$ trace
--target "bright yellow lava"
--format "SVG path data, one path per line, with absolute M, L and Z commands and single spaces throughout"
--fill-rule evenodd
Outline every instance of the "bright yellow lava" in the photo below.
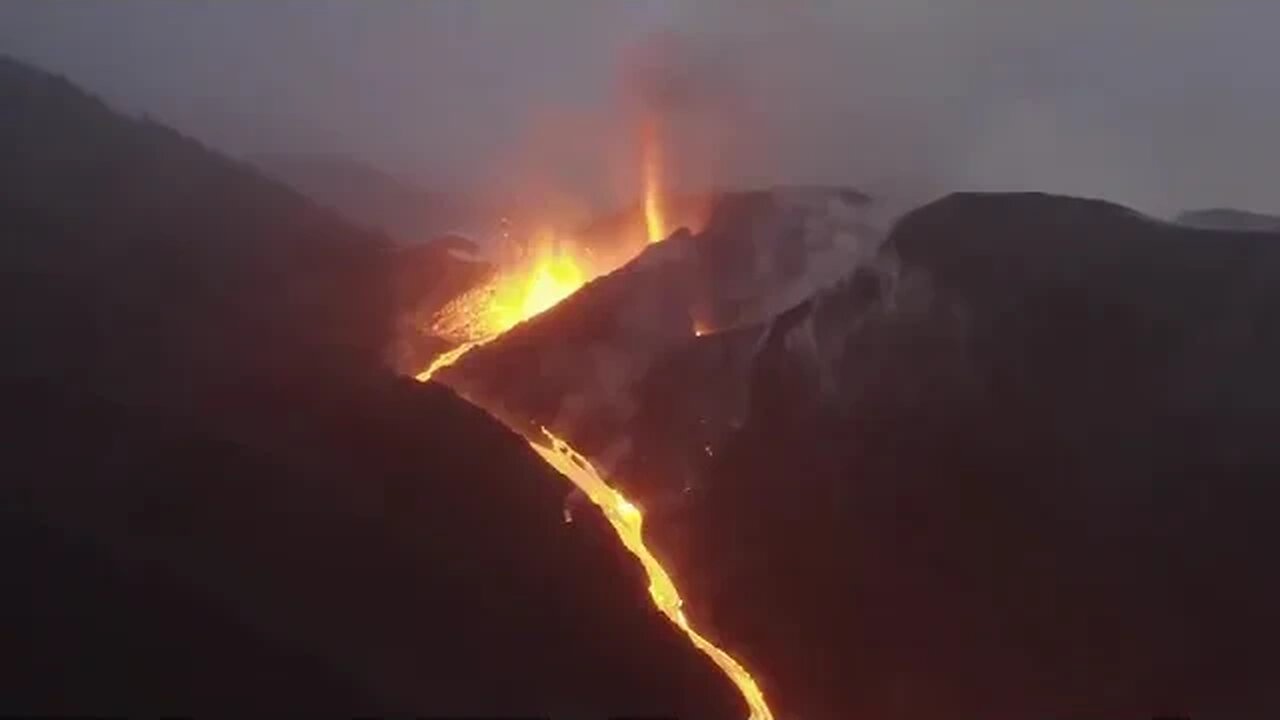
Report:
M 584 264 L 574 253 L 571 245 L 559 242 L 549 233 L 543 233 L 536 237 L 528 257 L 501 271 L 489 281 L 458 296 L 438 312 L 432 330 L 435 335 L 466 345 L 485 342 L 546 311 L 581 288 L 588 279 Z M 443 367 L 457 359 L 457 356 L 446 362 L 443 355 L 436 361 Z M 465 353 L 460 346 L 452 352 Z
M 692 644 L 711 659 L 737 687 L 750 711 L 748 720 L 774 720 L 774 716 L 754 678 L 736 659 L 697 632 L 691 625 L 683 609 L 683 601 L 673 579 L 645 544 L 643 536 L 643 515 L 639 508 L 606 482 L 590 462 L 563 440 L 542 427 L 549 446 L 529 439 L 529 444 L 545 462 L 573 483 L 600 509 L 625 547 L 639 560 L 649 580 L 649 592 L 654 605 L 687 636 Z M 470 342 L 442 355 L 416 378 L 421 381 L 428 381 L 435 372 L 456 362 L 458 358 L 483 342 Z
M 573 257 L 567 254 L 554 254 L 537 263 L 528 277 L 518 284 L 513 298 L 505 303 L 500 293 L 499 298 L 500 314 L 504 323 L 509 322 L 511 326 L 542 313 L 577 291 L 584 283 L 584 274 Z
M 750 711 L 749 720 L 773 720 L 774 716 L 754 678 L 737 660 L 698 633 L 690 624 L 683 610 L 683 601 L 671 577 L 643 542 L 643 515 L 639 509 L 605 481 L 585 457 L 544 428 L 543 432 L 549 441 L 549 446 L 530 440 L 530 445 L 545 461 L 574 483 L 603 513 L 624 545 L 641 563 L 649 579 L 649 592 L 654 604 L 666 617 L 686 634 L 694 646 L 709 657 L 731 680 L 739 690 Z

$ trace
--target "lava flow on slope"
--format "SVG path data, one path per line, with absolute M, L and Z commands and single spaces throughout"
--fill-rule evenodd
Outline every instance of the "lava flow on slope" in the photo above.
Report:
M 711 659 L 734 683 L 750 710 L 749 720 L 770 720 L 774 717 L 757 683 L 748 671 L 733 657 L 698 633 L 691 625 L 683 610 L 683 601 L 671 576 L 647 547 L 643 538 L 643 515 L 637 507 L 604 480 L 588 460 L 563 441 L 544 428 L 543 432 L 549 442 L 549 446 L 529 441 L 534 450 L 548 463 L 577 486 L 603 513 L 624 545 L 641 563 L 649 580 L 649 592 L 654 605 L 687 636 L 692 644 Z
M 487 286 L 474 290 L 450 303 L 442 313 L 436 329 L 460 341 L 456 347 L 437 358 L 415 378 L 425 382 L 475 348 L 496 339 L 516 325 L 546 311 L 576 291 L 586 282 L 584 270 L 569 245 L 558 245 L 546 237 L 524 272 L 505 273 Z M 585 457 L 544 428 L 545 442 L 527 438 L 528 443 L 544 461 L 568 479 L 600 509 L 628 551 L 640 562 L 649 581 L 649 593 L 655 607 L 685 634 L 691 644 L 708 657 L 734 683 L 749 711 L 749 720 L 773 720 L 773 714 L 756 681 L 740 662 L 694 629 L 683 609 L 683 600 L 672 577 L 644 543 L 642 511 L 606 481 Z M 649 243 L 661 241 L 665 233 L 658 196 L 656 154 L 652 143 L 646 143 L 644 215 Z
M 649 592 L 655 607 L 684 633 L 695 647 L 713 661 L 737 687 L 750 711 L 749 720 L 773 720 L 773 715 L 756 681 L 739 661 L 696 631 L 690 623 L 683 609 L 683 600 L 672 578 L 646 545 L 643 536 L 643 515 L 640 509 L 607 482 L 588 460 L 561 439 L 544 429 L 547 445 L 528 438 L 530 445 L 542 459 L 568 479 L 598 507 L 614 529 L 623 545 L 639 560 L 649 580 Z M 428 381 L 438 371 L 454 363 L 469 351 L 502 334 L 497 334 L 464 343 L 435 359 L 429 367 L 416 376 L 419 381 Z

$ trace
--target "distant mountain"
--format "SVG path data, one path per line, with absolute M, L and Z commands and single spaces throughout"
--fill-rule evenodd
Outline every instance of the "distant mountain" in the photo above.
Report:
M 269 176 L 291 186 L 319 203 L 330 207 L 363 226 L 382 230 L 398 242 L 408 244 L 424 242 L 448 233 L 470 234 L 485 231 L 498 220 L 477 209 L 472 202 L 460 196 L 426 190 L 356 159 L 341 154 L 256 154 L 248 160 Z
M 444 388 L 395 377 L 386 364 L 398 314 L 399 270 L 384 235 L 360 229 L 297 193 L 162 126 L 121 116 L 61 78 L 0 58 L 0 329 L 9 344 L 0 361 L 0 419 L 8 430 L 0 455 L 0 554 L 15 590 L 0 600 L 0 628 L 9 658 L 0 708 L 12 713 L 162 713 L 239 715 L 309 708 L 351 714 L 742 717 L 741 701 L 720 672 L 650 605 L 643 573 L 596 513 L 564 525 L 560 507 L 569 486 L 512 433 Z
M 1219 208 L 1183 212 L 1177 217 L 1177 222 L 1186 225 L 1206 229 L 1280 231 L 1280 216 L 1275 216 L 1232 209 Z

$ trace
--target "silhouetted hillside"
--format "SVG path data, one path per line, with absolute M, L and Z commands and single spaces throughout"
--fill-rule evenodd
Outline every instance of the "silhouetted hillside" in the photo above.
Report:
M 0 132 L 4 156 L 0 166 L 0 217 L 4 218 L 2 322 L 11 351 L 0 361 L 7 372 L 72 378 L 111 390 L 112 395 L 161 397 L 213 391 L 218 385 L 247 378 L 325 370 L 372 371 L 381 366 L 392 336 L 390 270 L 381 237 L 354 229 L 296 194 L 162 126 L 122 117 L 62 79 L 0 60 Z
M 690 592 L 723 635 L 734 638 L 789 712 L 804 717 L 1146 717 L 1164 712 L 1196 717 L 1260 717 L 1280 710 L 1275 684 L 1280 582 L 1270 555 L 1280 539 L 1273 517 L 1280 458 L 1273 431 L 1280 421 L 1280 293 L 1269 279 L 1280 273 L 1280 235 L 1202 231 L 1160 222 L 1106 203 L 1036 195 L 956 195 L 913 212 L 895 228 L 880 262 L 776 320 L 752 370 L 749 418 L 709 463 L 703 490 L 690 498 L 673 528 L 655 528 Z
M 396 284 L 382 237 L 354 229 L 300 196 L 162 127 L 120 116 L 65 81 L 7 60 L 0 62 L 0 230 L 4 239 L 3 330 L 10 351 L 0 358 L 0 418 L 9 430 L 0 458 L 0 516 L 6 520 L 4 559 L 18 585 L 0 604 L 7 653 L 37 663 L 14 674 L 0 704 L 7 711 L 230 713 L 321 708 L 342 713 L 400 711 L 422 714 L 647 715 L 738 718 L 742 707 L 731 686 L 650 604 L 642 572 L 595 513 L 564 524 L 560 506 L 569 486 L 503 426 L 446 390 L 394 377 L 383 362 L 393 326 Z
M 7 503 L 0 521 L 0 556 L 11 591 L 2 606 L 9 650 L 0 665 L 4 675 L 4 708 L 9 712 L 29 714 L 177 713 L 195 707 L 220 713 L 239 711 L 356 713 L 380 707 L 373 698 L 356 690 L 345 677 L 319 659 L 276 644 L 273 639 L 249 627 L 230 610 L 161 566 L 103 548 L 100 543 L 62 528 L 51 528 Z

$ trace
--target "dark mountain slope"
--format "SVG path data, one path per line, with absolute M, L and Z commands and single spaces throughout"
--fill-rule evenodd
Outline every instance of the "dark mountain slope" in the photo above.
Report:
M 162 126 L 123 117 L 61 79 L 0 58 L 0 215 L 3 219 L 3 319 L 12 351 L 4 358 L 7 371 L 86 378 L 120 395 L 157 397 L 205 392 L 225 379 L 312 371 L 369 370 L 380 367 L 392 336 L 392 302 L 385 251 L 378 236 L 355 230 L 300 196 Z M 295 360 L 309 356 L 315 360 L 300 367 Z
M 266 403 L 259 397 L 228 400 L 222 418 L 187 420 L 135 412 L 81 394 L 32 386 L 9 387 L 5 412 L 15 445 L 6 453 L 5 505 L 47 519 L 132 562 L 168 569 L 273 642 L 328 662 L 385 707 L 438 713 L 647 712 L 731 717 L 735 702 L 714 669 L 691 655 L 683 639 L 649 607 L 640 571 L 594 514 L 565 526 L 559 513 L 567 482 L 545 468 L 518 439 L 441 388 L 391 382 L 320 393 L 305 384 L 277 388 L 271 428 L 252 425 L 230 440 L 222 424 L 230 419 L 262 419 Z M 77 662 L 63 668 L 72 691 L 96 677 Z M 61 649 L 71 659 L 96 650 L 93 643 Z M 138 703 L 147 697 L 145 687 L 136 687 L 120 701 Z M 284 686 L 271 702 L 290 707 Z M 177 698 L 174 707 L 205 698 Z
M 222 713 L 234 711 L 276 712 L 294 711 L 355 713 L 379 706 L 371 697 L 355 690 L 346 678 L 314 657 L 304 656 L 253 631 L 226 608 L 156 564 L 103 553 L 102 545 L 69 532 L 40 525 L 33 517 L 7 507 L 0 523 L 0 553 L 10 589 L 1 608 L 9 650 L 0 666 L 4 673 L 4 706 L 8 712 L 74 714 L 117 712 L 173 713 L 195 706 Z
M 711 462 L 704 490 L 687 502 L 676 565 L 717 633 L 734 639 L 785 709 L 804 717 L 1144 717 L 1164 712 L 1217 717 L 1260 717 L 1280 710 L 1275 684 L 1280 579 L 1270 558 L 1280 539 L 1273 519 L 1280 454 L 1272 434 L 1280 418 L 1280 293 L 1266 280 L 1280 272 L 1280 235 L 1200 231 L 1160 222 L 1105 203 L 1035 195 L 957 195 L 913 212 L 896 227 L 878 272 L 862 269 L 844 284 L 779 318 L 753 368 L 749 419 Z
M 595 514 L 564 525 L 559 508 L 568 486 L 507 429 L 444 389 L 395 378 L 382 364 L 392 328 L 394 282 L 380 238 L 352 229 L 331 213 L 166 129 L 120 117 L 62 80 L 6 60 L 0 64 L 0 146 L 7 154 L 0 217 L 6 278 L 0 327 L 13 350 L 0 359 L 0 419 L 8 430 L 0 459 L 0 508 L 11 530 L 2 556 L 36 586 L 0 602 L 10 654 L 42 659 L 38 676 L 23 671 L 0 702 L 8 710 L 219 712 L 320 707 L 341 712 L 406 711 L 427 714 L 669 715 L 726 718 L 742 714 L 732 687 L 650 605 L 640 570 Z M 200 660 L 158 660 L 178 643 Z

